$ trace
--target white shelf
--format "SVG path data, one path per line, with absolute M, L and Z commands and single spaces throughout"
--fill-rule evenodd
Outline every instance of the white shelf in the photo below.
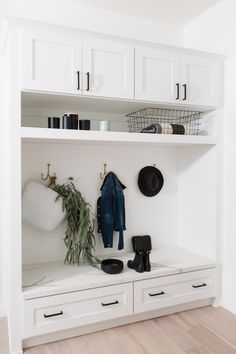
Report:
M 175 146 L 198 145 L 215 145 L 217 142 L 217 138 L 213 136 L 192 136 L 160 134 L 146 134 L 122 132 L 85 131 L 75 130 L 52 129 L 42 128 L 36 128 L 22 127 L 21 132 L 22 142 L 63 143 L 80 143 L 120 144 L 118 143 L 135 145 L 135 144 Z
M 29 265 L 23 267 L 23 299 L 29 299 L 63 293 L 94 288 L 140 280 L 188 272 L 217 267 L 214 261 L 193 253 L 183 248 L 162 248 L 151 252 L 151 260 L 152 268 L 151 272 L 138 273 L 131 269 L 127 268 L 127 260 L 134 258 L 134 253 L 116 257 L 124 261 L 124 272 L 114 275 L 107 274 L 99 269 L 84 265 L 65 265 L 63 261 Z M 29 286 L 37 282 L 37 286 Z
M 65 112 L 77 111 L 81 112 L 82 111 L 114 113 L 114 112 L 126 115 L 128 113 L 147 107 L 154 107 L 176 109 L 186 109 L 186 104 L 181 104 L 179 101 L 178 104 L 162 102 L 157 102 L 127 99 L 120 99 L 105 97 L 100 97 L 72 94 L 67 94 L 51 92 L 26 91 L 28 90 L 22 92 L 22 106 L 30 108 L 44 108 L 48 110 L 61 109 Z M 204 112 L 208 112 L 215 109 L 215 107 L 203 106 L 195 106 L 189 104 L 187 108 L 188 110 L 192 110 Z

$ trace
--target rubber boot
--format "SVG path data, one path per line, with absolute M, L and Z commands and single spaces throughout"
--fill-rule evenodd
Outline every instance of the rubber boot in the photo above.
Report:
M 150 272 L 151 271 L 150 258 L 150 251 L 152 250 L 151 237 L 148 235 L 146 235 L 142 237 L 142 245 L 144 253 L 144 262 L 145 266 L 144 267 L 146 272 Z
M 142 260 L 143 258 L 141 253 L 143 252 L 143 247 L 142 236 L 135 236 L 133 237 L 132 238 L 132 243 L 133 249 L 135 253 L 135 257 L 134 260 L 129 260 L 127 264 L 129 268 L 134 269 L 141 269 L 142 271 L 142 266 L 139 265 L 142 264 Z
M 144 270 L 145 272 L 149 272 L 151 271 L 150 258 L 150 251 L 146 252 L 148 251 L 144 252 Z
M 139 259 L 139 252 L 137 252 L 136 251 L 135 256 L 133 260 L 128 260 L 127 266 L 132 269 L 135 269 L 137 266 Z
M 137 272 L 141 273 L 144 272 L 145 268 L 144 260 L 145 262 L 144 252 L 142 251 L 138 251 L 140 252 L 136 252 L 134 260 L 129 260 L 127 264 L 129 268 L 133 269 Z
M 145 267 L 144 264 L 144 253 L 143 251 L 139 251 L 138 253 L 138 257 L 137 262 L 135 265 L 134 270 L 135 268 L 135 271 L 140 273 L 144 272 Z

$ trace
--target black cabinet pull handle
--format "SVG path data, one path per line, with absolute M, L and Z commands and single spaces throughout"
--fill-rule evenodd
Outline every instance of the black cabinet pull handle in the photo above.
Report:
M 180 84 L 178 82 L 176 85 L 177 90 L 176 99 L 177 101 L 179 98 L 179 88 Z
M 158 296 L 163 295 L 166 293 L 162 291 L 161 292 L 153 294 L 149 294 L 149 296 L 153 297 L 154 296 Z
M 205 283 L 198 285 L 192 285 L 193 288 L 198 288 L 207 286 L 207 284 Z
M 87 91 L 89 91 L 90 87 L 90 73 L 88 72 L 86 73 L 87 77 Z
M 184 96 L 183 100 L 186 100 L 187 98 L 187 85 L 185 84 L 183 84 L 184 92 Z
M 77 81 L 78 79 L 77 84 L 78 82 L 77 90 L 80 90 L 80 71 L 77 71 Z
M 119 302 L 117 299 L 116 301 L 109 303 L 101 303 L 102 306 L 108 306 L 118 304 Z
M 48 318 L 58 316 L 63 315 L 63 311 L 61 311 L 58 313 L 48 315 L 44 314 L 44 318 Z

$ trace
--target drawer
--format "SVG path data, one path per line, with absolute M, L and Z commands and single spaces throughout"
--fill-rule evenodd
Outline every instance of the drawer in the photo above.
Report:
M 133 284 L 131 283 L 105 287 L 46 297 L 28 300 L 25 300 L 24 307 L 25 318 L 24 331 L 24 338 L 40 335 L 46 333 L 53 332 L 98 322 L 128 315 L 133 314 Z
M 172 306 L 184 303 L 215 297 L 216 295 L 216 269 L 208 269 L 199 271 L 186 273 L 170 276 L 134 282 L 134 313 L 140 313 Z

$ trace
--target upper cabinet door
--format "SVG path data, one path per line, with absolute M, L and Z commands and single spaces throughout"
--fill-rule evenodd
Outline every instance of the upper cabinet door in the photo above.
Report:
M 195 55 L 182 54 L 181 59 L 181 95 L 180 100 L 183 103 L 196 105 L 211 106 L 217 106 L 219 99 L 219 64 L 217 61 Z
M 51 32 L 43 31 L 38 32 L 30 29 L 28 31 L 24 30 L 22 41 L 23 72 L 22 83 L 23 89 L 69 93 L 82 93 L 82 84 L 81 80 L 82 76 L 82 45 L 79 39 Z
M 178 102 L 179 98 L 180 76 L 179 77 L 180 67 L 180 58 L 178 54 L 168 51 L 143 47 L 136 47 L 135 52 L 135 98 L 141 100 L 165 102 Z
M 84 94 L 89 95 L 109 97 L 132 99 L 134 98 L 134 46 L 109 40 L 94 39 L 89 40 L 85 40 L 84 43 L 83 62 L 84 66 Z

